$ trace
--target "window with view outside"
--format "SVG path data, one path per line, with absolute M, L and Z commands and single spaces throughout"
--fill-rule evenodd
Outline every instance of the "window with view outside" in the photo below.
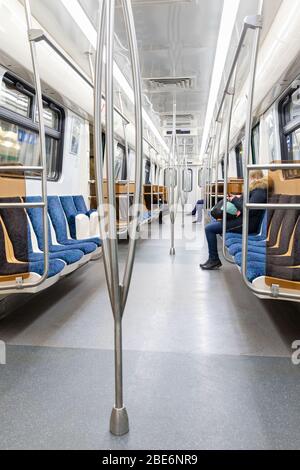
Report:
M 39 136 L 38 115 L 34 91 L 13 78 L 5 76 L 1 81 L 0 92 L 0 164 L 7 165 L 37 166 L 41 165 L 39 146 Z M 62 111 L 53 103 L 45 99 L 43 103 L 46 137 L 46 147 L 48 178 L 50 180 L 57 180 L 60 174 L 61 166 L 62 124 Z M 31 172 L 26 175 L 28 177 L 36 177 L 41 175 Z

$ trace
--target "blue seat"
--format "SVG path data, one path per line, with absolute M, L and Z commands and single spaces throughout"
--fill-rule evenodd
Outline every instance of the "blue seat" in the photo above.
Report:
M 49 260 L 49 263 L 48 278 L 50 278 L 55 276 L 63 271 L 66 265 L 63 261 L 59 259 L 54 259 L 56 260 Z M 42 276 L 44 272 L 44 263 L 43 261 L 39 261 L 37 262 L 30 262 L 29 265 L 29 271 L 38 274 Z
M 49 246 L 49 259 L 59 259 L 63 261 L 68 265 L 71 265 L 79 262 L 83 258 L 84 254 L 81 250 L 74 249 L 67 251 L 51 252 L 51 246 Z M 43 261 L 44 257 L 43 253 L 35 253 L 33 249 L 31 233 L 29 226 L 28 227 L 28 239 L 29 261 L 33 262 L 38 261 Z M 42 235 L 43 238 L 43 232 Z
M 263 255 L 263 253 L 248 252 L 248 263 L 253 262 L 263 263 L 266 264 L 266 251 Z M 240 252 L 236 254 L 234 258 L 235 259 L 235 263 L 239 266 L 241 266 L 242 262 L 242 253 Z
M 84 214 L 88 216 L 89 216 L 93 213 L 98 211 L 94 210 L 96 209 L 88 210 L 83 196 L 81 195 L 77 195 L 72 197 L 76 208 L 79 214 L 80 213 Z
M 266 241 L 258 242 L 252 242 L 250 241 L 248 245 L 248 251 L 251 252 L 263 254 L 266 252 L 267 247 L 267 243 Z M 237 244 L 232 244 L 228 249 L 229 253 L 233 256 L 234 256 L 242 251 L 242 243 L 235 243 Z
M 81 250 L 86 254 L 94 253 L 101 244 L 102 244 L 100 239 L 76 240 L 68 238 L 68 234 L 66 220 L 65 216 L 60 200 L 58 196 L 48 196 L 48 212 L 55 231 L 57 240 L 59 244 L 75 247 Z
M 28 237 L 29 228 L 26 213 L 23 208 L 7 208 L 0 210 L 1 218 L 13 247 L 14 252 L 14 256 L 18 261 L 28 265 L 28 272 L 33 272 L 42 275 L 44 271 L 44 264 L 43 257 L 35 257 L 31 250 L 32 250 L 31 242 Z M 48 278 L 52 277 L 62 272 L 66 265 L 62 260 L 49 260 L 49 267 Z M 20 198 L 8 198 L 0 200 L 4 203 L 21 202 Z
M 61 205 L 68 221 L 70 229 L 71 237 L 76 240 L 76 232 L 75 219 L 77 215 L 82 215 L 77 210 L 72 196 L 62 196 L 58 199 L 60 199 Z M 83 242 L 85 241 L 95 243 L 98 247 L 102 246 L 102 243 L 99 237 L 93 237 L 93 238 L 89 238 L 84 240 L 78 240 L 76 241 Z
M 250 235 L 248 236 L 249 243 L 256 243 L 265 241 L 267 237 L 268 223 L 268 215 L 267 211 L 266 211 L 263 219 L 260 231 L 258 234 Z M 228 248 L 232 245 L 234 244 L 241 243 L 242 239 L 242 234 L 228 232 L 226 235 L 226 245 Z
M 54 245 L 53 243 L 50 226 L 48 231 L 49 247 L 49 259 L 60 259 L 64 261 L 69 265 L 79 262 L 84 256 L 84 252 L 77 247 L 67 246 L 62 246 Z M 43 222 L 43 212 L 42 208 L 28 208 L 27 212 L 38 243 L 38 247 L 42 252 L 44 249 Z M 30 203 L 34 203 L 41 202 L 42 199 L 39 197 L 27 197 L 26 201 Z M 33 246 L 32 248 L 30 229 L 29 231 L 28 238 L 29 240 L 30 252 L 33 253 Z M 35 260 L 43 259 L 43 254 L 34 253 L 35 257 Z
M 247 271 L 247 277 L 250 282 L 252 282 L 259 277 L 267 275 L 266 274 L 266 267 L 265 263 L 256 262 L 252 262 L 248 264 Z

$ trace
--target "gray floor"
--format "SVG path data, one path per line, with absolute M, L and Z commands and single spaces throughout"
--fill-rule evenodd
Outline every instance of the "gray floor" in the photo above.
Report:
M 123 439 L 113 438 L 108 432 L 108 424 L 113 398 L 113 322 L 105 286 L 102 262 L 92 263 L 39 296 L 35 297 L 0 323 L 0 339 L 8 343 L 7 366 L 0 366 L 0 429 L 1 433 L 0 448 L 125 449 L 149 448 L 170 449 L 261 449 L 300 448 L 300 399 L 300 368 L 291 363 L 292 343 L 300 338 L 300 304 L 261 301 L 253 296 L 242 283 L 238 269 L 225 264 L 222 271 L 210 273 L 200 272 L 198 264 L 206 258 L 203 227 L 191 225 L 192 218 L 186 218 L 186 231 L 183 239 L 178 216 L 176 231 L 177 256 L 174 260 L 169 257 L 169 226 L 167 218 L 162 229 L 156 225 L 151 228 L 152 240 L 141 240 L 138 247 L 132 286 L 124 319 L 125 375 L 125 397 L 131 423 L 131 433 Z M 127 245 L 122 245 L 120 254 L 124 257 Z

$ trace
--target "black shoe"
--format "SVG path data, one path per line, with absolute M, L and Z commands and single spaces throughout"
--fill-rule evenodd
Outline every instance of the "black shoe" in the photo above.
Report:
M 207 270 L 211 271 L 212 270 L 216 270 L 222 267 L 222 264 L 220 260 L 209 260 L 204 264 L 199 267 L 203 270 Z

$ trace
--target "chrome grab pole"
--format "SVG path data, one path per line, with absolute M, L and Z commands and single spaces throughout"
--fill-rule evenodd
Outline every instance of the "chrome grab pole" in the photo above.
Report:
M 245 132 L 244 170 L 244 183 L 243 216 L 243 227 L 242 250 L 242 274 L 244 282 L 248 285 L 249 283 L 247 275 L 248 259 L 248 247 L 249 225 L 249 210 L 248 206 L 250 193 L 249 182 L 249 173 L 248 168 L 250 163 L 251 149 L 252 117 L 253 109 L 254 93 L 256 73 L 260 36 L 262 24 L 262 15 L 264 0 L 259 0 L 257 24 L 254 34 L 254 38 L 252 46 L 251 60 L 249 78 L 248 104 L 247 109 Z
M 232 264 L 235 264 L 232 258 L 228 256 L 227 251 L 226 244 L 227 222 L 227 206 L 228 184 L 229 158 L 230 148 L 230 134 L 234 100 L 237 72 L 237 65 L 232 75 L 233 79 L 233 85 L 231 90 L 228 90 L 229 100 L 228 121 L 227 125 L 226 140 L 226 145 L 224 159 L 224 175 L 223 198 L 224 203 L 223 212 L 222 240 L 222 248 L 223 256 L 225 260 Z
M 223 113 L 219 121 L 217 122 L 218 126 L 217 138 L 216 153 L 216 173 L 215 178 L 216 176 L 215 191 L 215 205 L 218 204 L 218 190 L 219 174 L 220 154 L 219 156 L 220 151 L 220 147 L 222 134 L 223 126 Z
M 210 211 L 213 207 L 213 199 L 212 190 L 213 174 L 214 156 L 216 144 L 216 134 L 215 134 L 213 139 L 213 143 L 210 156 L 210 163 L 209 182 L 209 209 Z M 216 128 L 215 131 L 216 133 Z
M 119 273 L 115 204 L 114 150 L 113 117 L 113 60 L 115 0 L 105 0 L 101 7 L 98 31 L 96 58 L 95 89 L 95 119 L 94 123 L 95 141 L 95 152 L 97 183 L 97 192 L 99 204 L 100 226 L 103 243 L 104 260 L 107 283 L 113 312 L 115 329 L 115 405 L 112 411 L 110 423 L 110 431 L 115 435 L 120 436 L 129 432 L 129 424 L 127 412 L 123 402 L 122 341 L 122 320 L 127 300 L 133 268 L 139 220 L 142 185 L 142 158 L 143 140 L 141 82 L 137 45 L 131 4 L 129 0 L 122 0 L 124 15 L 129 42 L 132 65 L 135 100 L 136 138 L 136 184 L 133 209 L 133 219 L 129 231 L 130 238 L 127 258 L 122 285 L 120 284 Z M 102 126 L 101 111 L 101 85 L 103 62 L 104 40 L 106 35 L 106 91 L 107 107 L 106 111 L 107 161 L 108 193 L 110 206 L 108 212 L 107 231 L 104 216 L 103 167 L 103 153 L 101 133 Z
M 170 210 L 171 232 L 171 242 L 170 255 L 174 257 L 176 253 L 175 246 L 175 189 L 175 164 L 176 142 L 176 103 L 174 100 L 173 107 L 173 122 L 172 145 L 170 153 L 170 160 L 172 158 L 172 175 L 169 182 L 170 186 Z M 171 169 L 171 165 L 170 166 Z
M 41 83 L 37 59 L 36 43 L 31 39 L 32 23 L 32 18 L 30 4 L 30 0 L 25 0 L 25 9 L 27 26 L 34 77 L 37 101 L 37 105 L 39 120 L 39 142 L 41 166 L 37 167 L 20 167 L 16 166 L 0 167 L 0 170 L 4 168 L 7 172 L 10 169 L 24 171 L 37 171 L 41 173 L 42 195 L 42 203 L 19 203 L 1 204 L 0 208 L 42 208 L 43 212 L 43 226 L 44 256 L 44 269 L 43 274 L 39 280 L 35 283 L 22 284 L 18 284 L 17 289 L 24 290 L 42 285 L 47 280 L 49 271 L 49 247 L 48 224 L 48 213 L 47 190 L 47 178 L 48 174 L 47 169 L 46 142 L 43 103 Z M 1 286 L 0 291 L 5 291 L 16 288 L 16 286 L 9 286 L 5 288 Z
M 182 228 L 184 228 L 185 224 L 185 212 L 184 214 L 185 208 L 186 203 L 187 205 L 187 200 L 188 198 L 185 185 L 185 181 L 187 173 L 188 168 L 187 164 L 186 143 L 186 139 L 184 139 L 183 144 L 183 158 L 184 168 L 181 170 L 182 180 L 180 183 L 181 202 L 182 208 Z
M 243 27 L 240 35 L 238 39 L 238 43 L 232 63 L 230 69 L 225 87 L 223 92 L 222 97 L 216 116 L 216 121 L 218 121 L 220 116 L 221 111 L 223 107 L 226 96 L 230 89 L 233 76 L 235 73 L 236 65 L 238 61 L 240 53 L 243 47 L 244 42 L 248 29 L 255 29 L 259 26 L 261 26 L 261 12 L 257 15 L 253 15 L 247 16 L 244 20 Z M 259 5 L 259 11 L 262 12 L 262 7 L 261 9 Z

